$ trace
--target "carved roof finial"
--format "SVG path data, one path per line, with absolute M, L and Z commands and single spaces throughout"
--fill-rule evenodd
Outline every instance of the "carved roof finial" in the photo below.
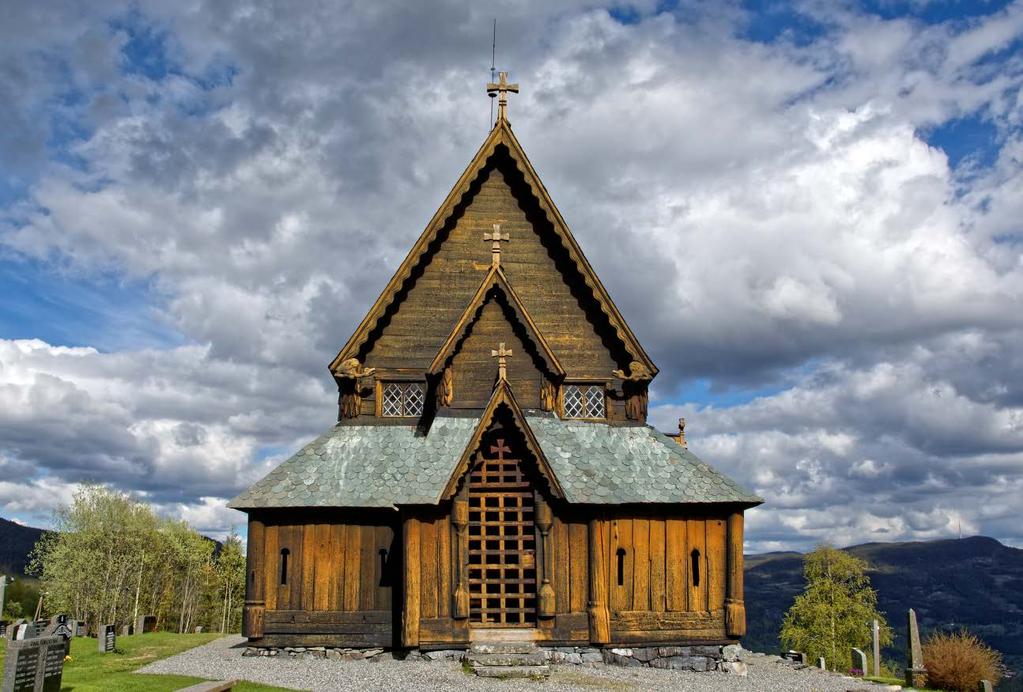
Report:
M 492 357 L 498 358 L 498 364 L 499 368 L 498 381 L 506 380 L 507 378 L 506 366 L 507 366 L 506 358 L 512 356 L 513 354 L 512 349 L 506 349 L 504 341 L 499 344 L 499 349 L 492 349 Z
M 491 82 L 487 84 L 487 89 L 488 95 L 492 98 L 498 95 L 498 107 L 497 122 L 503 120 L 507 121 L 507 92 L 519 93 L 519 85 L 516 83 L 508 83 L 507 78 L 508 72 L 499 72 L 499 80 L 497 83 Z
M 687 441 L 685 435 L 686 420 L 683 416 L 678 419 L 678 436 L 677 440 L 679 445 L 683 447 L 687 447 Z
M 485 232 L 483 237 L 484 241 L 489 241 L 493 244 L 491 245 L 492 255 L 492 266 L 500 266 L 501 246 L 501 241 L 510 242 L 510 235 L 507 233 L 501 233 L 501 225 L 495 223 L 493 226 L 493 233 Z

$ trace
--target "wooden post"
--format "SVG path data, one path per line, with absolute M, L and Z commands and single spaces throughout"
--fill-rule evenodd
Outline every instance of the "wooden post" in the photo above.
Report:
M 590 598 L 589 603 L 590 641 L 594 644 L 610 644 L 610 618 L 608 606 L 608 593 L 610 574 L 608 556 L 609 546 L 608 525 L 605 520 L 593 518 L 589 523 Z
M 247 564 L 246 597 L 243 609 L 243 635 L 250 639 L 258 639 L 263 636 L 264 626 L 265 600 L 265 572 L 263 560 L 265 554 L 264 535 L 264 523 L 260 520 L 250 517 L 248 525 L 247 548 Z
M 743 571 L 744 567 L 743 542 L 743 524 L 744 520 L 742 511 L 730 513 L 727 523 L 727 569 L 726 614 L 726 633 L 729 637 L 740 638 L 746 634 L 746 619 L 743 595 Z
M 467 532 L 469 512 L 468 507 L 468 501 L 464 499 L 456 499 L 453 503 L 453 513 L 452 522 L 455 529 L 456 538 L 455 545 L 455 557 L 456 563 L 454 569 L 456 584 L 453 599 L 453 618 L 458 619 L 466 619 L 469 615 L 469 594 L 466 583 L 468 547 L 468 536 Z
M 541 535 L 542 562 L 541 566 L 541 585 L 539 591 L 538 613 L 539 617 L 546 618 L 554 617 L 556 610 L 556 595 L 550 580 L 552 566 L 550 532 L 552 524 L 552 513 L 550 507 L 542 498 L 538 497 L 535 510 L 535 523 Z
M 407 647 L 419 647 L 420 614 L 421 571 L 420 540 L 420 523 L 418 519 L 413 517 L 407 517 L 404 522 L 404 582 L 403 586 L 404 600 L 402 623 L 402 644 Z

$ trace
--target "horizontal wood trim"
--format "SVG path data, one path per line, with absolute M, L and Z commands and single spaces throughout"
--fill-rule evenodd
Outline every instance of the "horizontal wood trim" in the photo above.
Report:
M 280 633 L 268 634 L 260 639 L 248 642 L 248 646 L 261 647 L 311 647 L 315 646 L 349 648 L 370 647 L 391 647 L 393 643 L 390 633 L 385 634 L 373 633 L 343 633 L 337 634 L 303 633 L 296 634 Z
M 724 613 L 722 609 L 717 611 L 675 612 L 628 611 L 611 611 L 611 626 L 626 629 L 658 630 L 663 629 L 697 628 L 724 622 Z
M 278 610 L 265 612 L 265 623 L 271 624 L 390 624 L 392 619 L 392 611 L 382 610 L 360 611 L 314 611 L 292 610 Z
M 467 620 L 456 620 L 446 617 L 442 618 L 421 618 L 419 622 L 419 635 L 420 645 L 424 647 L 439 644 L 469 644 L 469 630 Z

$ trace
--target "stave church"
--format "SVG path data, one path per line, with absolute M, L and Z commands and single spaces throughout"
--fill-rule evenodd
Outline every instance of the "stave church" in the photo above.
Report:
M 229 503 L 248 515 L 247 582 L 243 632 L 252 647 L 380 647 L 399 650 L 469 649 L 475 642 L 526 641 L 545 647 L 725 646 L 744 636 L 743 511 L 763 502 L 689 451 L 681 422 L 678 434 L 661 433 L 647 423 L 648 387 L 659 371 L 620 314 L 530 163 L 508 121 L 507 95 L 519 91 L 503 74 L 487 90 L 499 99 L 497 117 L 486 139 L 361 323 L 328 367 L 339 391 L 337 423 Z

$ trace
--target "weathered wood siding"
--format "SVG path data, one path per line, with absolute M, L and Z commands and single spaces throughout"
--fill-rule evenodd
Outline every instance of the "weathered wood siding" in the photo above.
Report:
M 622 511 L 608 517 L 607 578 L 611 642 L 633 644 L 678 641 L 717 641 L 726 639 L 724 623 L 725 588 L 727 577 L 725 516 L 685 516 Z
M 560 243 L 529 196 L 528 188 L 507 158 L 499 155 L 482 173 L 470 192 L 471 198 L 452 226 L 440 232 L 440 242 L 426 258 L 426 265 L 416 270 L 408 292 L 400 294 L 377 338 L 362 348 L 366 366 L 384 369 L 413 367 L 425 370 L 482 281 L 491 263 L 490 243 L 482 239 L 496 221 L 512 239 L 503 245 L 501 264 L 516 292 L 570 377 L 607 377 L 612 369 L 626 364 L 615 362 L 599 332 L 608 332 L 604 315 L 591 306 L 585 308 L 574 292 L 586 292 L 574 264 L 561 255 Z
M 399 583 L 400 543 L 396 542 L 395 517 L 369 511 L 339 514 L 323 511 L 318 518 L 304 512 L 294 516 L 264 518 L 263 543 L 261 553 L 265 602 L 264 645 L 313 645 L 388 646 L 392 645 L 393 589 Z
M 492 355 L 492 350 L 501 342 L 513 351 L 513 356 L 507 359 L 507 379 L 520 406 L 524 408 L 538 408 L 540 404 L 539 392 L 544 376 L 527 351 L 526 344 L 515 332 L 504 309 L 496 300 L 489 300 L 484 306 L 468 335 L 460 345 L 451 365 L 454 385 L 452 408 L 480 409 L 486 406 L 493 391 L 496 372 L 496 360 Z

